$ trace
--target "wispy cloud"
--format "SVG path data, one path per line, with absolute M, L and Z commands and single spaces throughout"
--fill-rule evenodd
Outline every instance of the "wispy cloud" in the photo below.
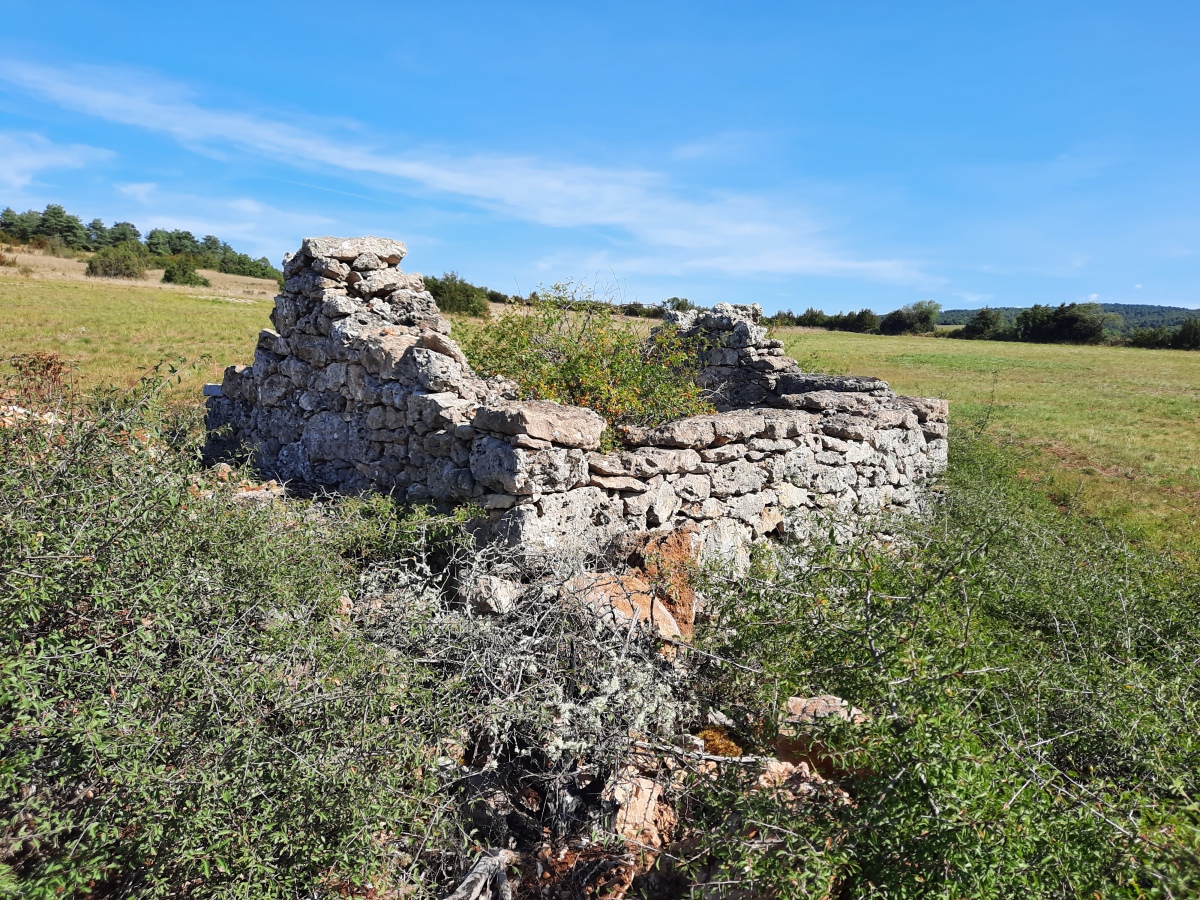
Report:
M 811 274 L 853 276 L 898 283 L 927 285 L 940 282 L 908 260 L 864 258 L 841 250 L 806 209 L 752 194 L 711 192 L 699 198 L 681 195 L 665 174 L 642 168 L 613 168 L 499 154 L 455 154 L 427 149 L 394 152 L 363 142 L 363 128 L 346 129 L 326 122 L 292 124 L 272 117 L 202 106 L 185 87 L 166 83 L 159 77 L 121 69 L 51 68 L 40 64 L 9 61 L 0 64 L 0 78 L 64 108 L 169 136 L 186 147 L 202 152 L 247 152 L 294 166 L 392 179 L 396 188 L 446 194 L 509 217 L 557 228 L 598 227 L 614 230 L 621 244 L 635 244 L 657 271 L 711 271 L 739 275 Z M 620 261 L 637 266 L 641 256 Z
M 40 134 L 23 132 L 0 133 L 0 184 L 11 190 L 20 191 L 32 183 L 36 175 L 43 170 L 59 168 L 82 168 L 95 161 L 112 156 L 109 150 L 83 145 L 57 145 Z
M 138 183 L 126 183 L 114 185 L 118 192 L 125 196 L 133 198 L 144 204 L 148 201 L 152 193 L 157 189 L 158 185 L 152 182 L 142 182 Z

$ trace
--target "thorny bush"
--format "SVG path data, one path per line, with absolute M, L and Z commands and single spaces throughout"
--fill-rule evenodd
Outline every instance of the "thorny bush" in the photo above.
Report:
M 538 292 L 538 300 L 531 306 L 508 311 L 486 324 L 471 323 L 460 328 L 459 339 L 473 367 L 485 376 L 500 375 L 517 382 L 524 397 L 551 400 L 594 409 L 612 426 L 651 427 L 671 420 L 713 411 L 695 380 L 698 348 L 693 341 L 683 339 L 673 326 L 661 327 L 648 336 L 615 315 L 617 307 L 596 302 L 590 291 L 572 283 L 560 283 Z
M 677 764 L 663 784 L 680 820 L 656 867 L 633 888 L 658 896 L 701 890 L 711 897 L 1189 897 L 1200 887 L 1196 658 L 1200 658 L 1200 589 L 1195 574 L 1061 513 L 1017 481 L 1009 462 L 988 446 L 958 432 L 940 497 L 923 516 L 888 523 L 889 533 L 815 535 L 807 544 L 762 550 L 744 579 L 709 570 L 694 645 L 663 648 L 642 632 L 609 627 L 564 591 L 573 561 L 560 560 L 503 615 L 481 616 L 459 599 L 478 575 L 513 575 L 511 558 L 474 549 L 463 518 L 397 506 L 384 496 L 239 503 L 234 486 L 199 468 L 189 429 L 159 408 L 152 383 L 127 394 L 52 395 L 0 430 L 0 897 L 442 896 L 482 847 L 593 846 L 618 861 L 627 857 L 611 831 L 611 779 L 648 746 Z M 772 753 L 782 699 L 830 692 L 871 714 L 868 723 L 824 727 L 808 753 L 840 789 L 784 798 L 753 787 L 759 772 L 751 757 Z M 698 766 L 672 739 L 719 717 L 742 759 Z

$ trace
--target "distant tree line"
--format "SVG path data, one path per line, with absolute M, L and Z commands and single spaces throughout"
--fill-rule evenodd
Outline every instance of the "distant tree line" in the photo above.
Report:
M 1103 303 L 1099 305 L 1101 312 L 1115 316 L 1108 322 L 1108 329 L 1113 333 L 1130 335 L 1139 329 L 1172 328 L 1197 315 L 1197 310 L 1174 306 Z M 950 309 L 941 311 L 938 318 L 938 325 L 965 325 L 977 314 L 978 310 L 962 309 Z M 1012 325 L 1024 309 L 1020 307 L 990 307 L 998 315 L 1003 325 Z
M 1141 327 L 1126 331 L 1121 315 L 1095 303 L 1064 303 L 1056 307 L 1040 304 L 1021 310 L 1011 319 L 1007 319 L 1001 309 L 983 308 L 975 311 L 962 327 L 949 333 L 950 337 L 969 339 L 1000 340 L 1049 343 L 1098 344 L 1103 342 L 1149 348 L 1178 349 L 1200 349 L 1200 318 L 1193 311 L 1174 328 L 1164 325 L 1149 328 Z
M 256 259 L 236 251 L 227 243 L 212 235 L 198 238 L 187 230 L 152 229 L 143 238 L 140 230 L 130 222 L 118 222 L 108 227 L 99 217 L 85 225 L 80 217 L 69 213 L 59 204 L 48 204 L 44 211 L 29 210 L 20 214 L 9 207 L 0 212 L 0 242 L 28 244 L 52 251 L 88 251 L 96 254 L 89 262 L 88 274 L 115 277 L 143 277 L 147 268 L 168 268 L 174 276 L 163 280 L 189 284 L 203 283 L 203 279 L 194 273 L 197 268 L 212 269 L 222 273 L 280 280 L 283 274 L 264 257 Z
M 839 313 L 831 315 L 810 306 L 804 313 L 796 314 L 789 309 L 765 318 L 766 324 L 776 327 L 800 326 L 858 333 L 895 335 L 904 334 L 925 334 L 935 331 L 940 305 L 931 299 L 910 304 L 881 316 L 868 308 L 855 312 Z

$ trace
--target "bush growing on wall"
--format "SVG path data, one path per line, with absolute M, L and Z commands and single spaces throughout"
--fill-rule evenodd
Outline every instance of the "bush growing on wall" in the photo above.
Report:
M 576 285 L 561 283 L 540 291 L 531 310 L 507 312 L 487 325 L 465 329 L 459 339 L 473 366 L 483 375 L 501 375 L 518 383 L 526 397 L 548 399 L 594 409 L 612 425 L 652 426 L 674 419 L 712 410 L 695 381 L 695 347 L 680 339 L 674 327 L 661 328 L 648 338 L 630 325 L 613 317 L 610 305 L 598 301 L 591 292 Z

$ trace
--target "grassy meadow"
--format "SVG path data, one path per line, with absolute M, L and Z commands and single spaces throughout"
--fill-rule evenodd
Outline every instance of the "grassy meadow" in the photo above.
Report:
M 79 379 L 86 384 L 108 383 L 126 385 L 136 381 L 147 367 L 180 357 L 198 365 L 183 372 L 179 390 L 195 390 L 205 381 L 220 380 L 221 371 L 230 363 L 251 363 L 257 331 L 271 325 L 268 318 L 277 287 L 273 282 L 225 275 L 232 283 L 222 285 L 215 281 L 213 289 L 176 287 L 149 282 L 122 283 L 111 280 L 87 281 L 11 275 L 0 269 L 0 357 L 37 352 L 53 352 L 76 364 Z
M 953 426 L 961 428 L 982 424 L 990 436 L 1021 449 L 1025 471 L 1062 506 L 1072 506 L 1125 529 L 1130 537 L 1157 545 L 1169 545 L 1196 557 L 1200 547 L 1200 353 L 1100 346 L 1075 346 L 869 335 L 783 328 L 777 335 L 805 368 L 845 374 L 868 374 L 884 378 L 899 393 L 948 398 Z

